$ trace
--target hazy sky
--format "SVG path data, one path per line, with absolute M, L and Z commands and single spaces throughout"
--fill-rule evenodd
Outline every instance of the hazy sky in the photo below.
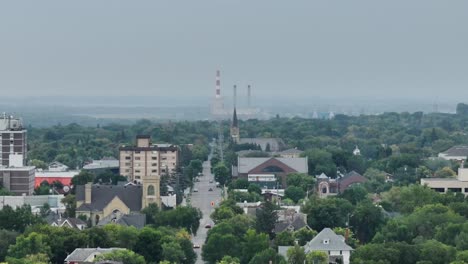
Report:
M 390 0 L 386 1 L 370 0 L 335 1 L 331 0 L 254 0 L 140 1 L 95 0 L 65 1 L 32 0 L 28 1 L 13 0 L 0 2 L 0 90 L 3 96 L 7 91 L 12 95 L 164 95 L 208 96 L 214 94 L 214 73 L 219 68 L 222 72 L 223 93 L 231 96 L 233 83 L 240 87 L 239 94 L 245 93 L 246 83 L 252 83 L 255 94 L 310 96 L 353 96 L 384 97 L 398 94 L 413 97 L 420 95 L 432 100 L 443 98 L 458 98 L 468 102 L 468 0 Z

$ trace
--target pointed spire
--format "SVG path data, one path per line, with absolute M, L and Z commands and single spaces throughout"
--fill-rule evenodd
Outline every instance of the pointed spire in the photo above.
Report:
M 236 108 L 234 108 L 233 119 L 232 123 L 232 127 L 233 127 L 237 128 L 238 126 L 238 120 L 236 110 Z

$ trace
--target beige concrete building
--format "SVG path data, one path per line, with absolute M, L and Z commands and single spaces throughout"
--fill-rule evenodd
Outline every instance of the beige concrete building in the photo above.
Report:
M 466 197 L 468 194 L 468 168 L 464 168 L 462 163 L 462 167 L 458 169 L 458 174 L 456 178 L 421 178 L 421 185 L 425 185 L 434 190 L 438 192 L 445 193 L 449 191 L 463 193 Z
M 161 206 L 160 189 L 160 179 L 162 175 L 171 175 L 176 173 L 179 160 L 179 150 L 178 146 L 167 144 L 152 144 L 150 136 L 144 135 L 138 135 L 136 142 L 136 146 L 123 146 L 119 149 L 120 153 L 119 158 L 119 164 L 120 174 L 128 178 L 128 180 L 135 183 L 139 183 L 143 185 L 143 197 L 147 197 L 143 201 L 143 208 L 153 202 Z
M 29 166 L 27 167 L 0 167 L 0 184 L 8 190 L 16 195 L 32 195 L 34 191 L 35 175 L 35 166 Z

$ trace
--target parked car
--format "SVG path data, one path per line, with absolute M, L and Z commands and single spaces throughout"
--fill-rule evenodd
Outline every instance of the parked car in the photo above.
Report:
M 196 249 L 200 248 L 200 245 L 199 244 L 195 244 L 194 243 L 193 248 Z
M 212 227 L 211 224 L 206 224 L 205 227 L 206 228 L 208 229 Z
M 213 191 L 213 189 L 211 188 L 209 188 L 209 191 Z
M 209 183 L 213 183 L 213 180 L 210 180 Z
M 198 189 L 195 188 L 194 190 L 193 188 L 193 192 L 198 192 Z

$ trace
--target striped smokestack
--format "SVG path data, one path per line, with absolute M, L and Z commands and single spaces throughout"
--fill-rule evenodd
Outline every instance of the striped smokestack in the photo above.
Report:
M 221 97 L 220 88 L 220 72 L 221 71 L 217 70 L 216 75 L 216 98 L 220 98 Z

